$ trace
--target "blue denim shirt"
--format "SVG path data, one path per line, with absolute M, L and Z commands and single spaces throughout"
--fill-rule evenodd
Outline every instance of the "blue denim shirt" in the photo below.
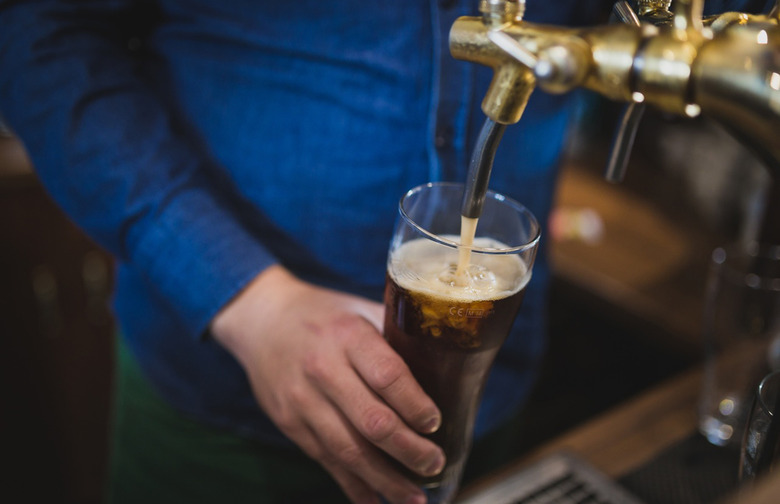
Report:
M 451 58 L 447 47 L 449 27 L 458 15 L 476 14 L 477 0 L 395 0 L 388 2 L 301 0 L 296 2 L 183 0 L 0 2 L 0 109 L 8 123 L 23 141 L 46 188 L 72 219 L 118 258 L 118 276 L 115 307 L 125 339 L 155 387 L 170 403 L 188 415 L 256 438 L 283 442 L 283 438 L 256 405 L 243 372 L 233 357 L 207 336 L 210 320 L 239 290 L 271 263 L 281 263 L 305 280 L 379 300 L 382 292 L 386 254 L 399 197 L 410 187 L 432 180 L 464 181 L 468 157 L 483 116 L 478 107 L 490 78 L 490 70 Z M 554 175 L 573 110 L 568 97 L 535 93 L 520 124 L 508 128 L 496 158 L 490 187 L 524 202 L 544 225 L 550 208 Z M 525 400 L 544 346 L 544 302 L 548 271 L 542 250 L 515 331 L 502 349 L 488 384 L 477 430 L 479 434 L 509 417 Z M 526 20 L 565 24 L 584 23 L 598 1 L 531 0 Z

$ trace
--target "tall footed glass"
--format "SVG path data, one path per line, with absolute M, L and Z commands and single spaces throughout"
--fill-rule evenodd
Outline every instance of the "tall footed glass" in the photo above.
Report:
M 386 315 L 384 329 L 385 338 L 403 358 L 422 387 L 436 403 L 442 412 L 442 426 L 430 438 L 445 450 L 447 464 L 438 476 L 430 478 L 414 477 L 427 491 L 430 504 L 449 504 L 457 492 L 465 462 L 470 450 L 475 416 L 486 379 L 497 352 L 507 337 L 520 306 L 531 274 L 540 235 L 540 228 L 534 216 L 522 205 L 497 193 L 488 192 L 471 246 L 461 246 L 461 229 L 465 229 L 466 243 L 470 242 L 470 221 L 462 222 L 460 211 L 464 186 L 460 184 L 438 183 L 423 185 L 410 190 L 399 202 L 399 216 L 389 251 L 385 295 Z

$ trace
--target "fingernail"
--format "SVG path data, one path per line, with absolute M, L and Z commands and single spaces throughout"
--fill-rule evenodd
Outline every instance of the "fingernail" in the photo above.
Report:
M 444 467 L 446 460 L 443 453 L 439 452 L 430 464 L 423 470 L 423 475 L 428 476 L 432 476 L 436 475 L 440 473 Z
M 422 431 L 424 433 L 430 434 L 437 431 L 441 425 L 441 417 L 437 415 L 428 420 L 424 425 Z
M 424 494 L 420 493 L 416 493 L 411 495 L 404 501 L 404 504 L 426 504 L 427 500 Z

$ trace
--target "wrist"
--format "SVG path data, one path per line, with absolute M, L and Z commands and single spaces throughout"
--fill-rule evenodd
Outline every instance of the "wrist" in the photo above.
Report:
M 255 326 L 259 320 L 268 320 L 269 315 L 279 311 L 286 293 L 300 281 L 281 265 L 276 264 L 270 266 L 264 270 L 251 281 L 214 316 L 210 326 L 211 332 L 215 339 L 230 350 L 234 347 L 240 335 L 247 332 L 245 328 Z

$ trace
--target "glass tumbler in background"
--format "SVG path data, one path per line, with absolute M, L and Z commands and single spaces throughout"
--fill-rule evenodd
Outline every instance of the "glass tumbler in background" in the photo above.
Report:
M 780 247 L 752 244 L 719 248 L 713 252 L 703 322 L 705 357 L 704 380 L 699 405 L 699 429 L 712 444 L 738 449 L 755 388 L 762 378 L 774 368 L 780 368 Z
M 389 250 L 385 295 L 386 315 L 384 330 L 386 339 L 403 358 L 422 387 L 436 403 L 442 412 L 442 426 L 430 438 L 444 450 L 447 460 L 444 470 L 434 478 L 412 477 L 426 489 L 430 504 L 448 504 L 456 493 L 471 444 L 474 421 L 484 384 L 497 352 L 507 337 L 520 306 L 531 274 L 540 235 L 540 228 L 534 216 L 522 205 L 497 193 L 488 192 L 477 228 L 473 247 L 460 248 L 461 217 L 460 212 L 464 186 L 460 184 L 437 183 L 420 186 L 409 191 L 399 202 L 399 216 Z M 467 275 L 459 274 L 458 265 L 465 252 L 468 259 Z
M 742 448 L 740 456 L 739 479 L 741 485 L 748 485 L 758 476 L 764 475 L 774 469 L 774 464 L 780 452 L 780 418 L 776 417 L 780 412 L 780 371 L 775 371 L 764 378 L 755 391 L 751 409 L 747 418 L 746 427 L 742 441 Z

